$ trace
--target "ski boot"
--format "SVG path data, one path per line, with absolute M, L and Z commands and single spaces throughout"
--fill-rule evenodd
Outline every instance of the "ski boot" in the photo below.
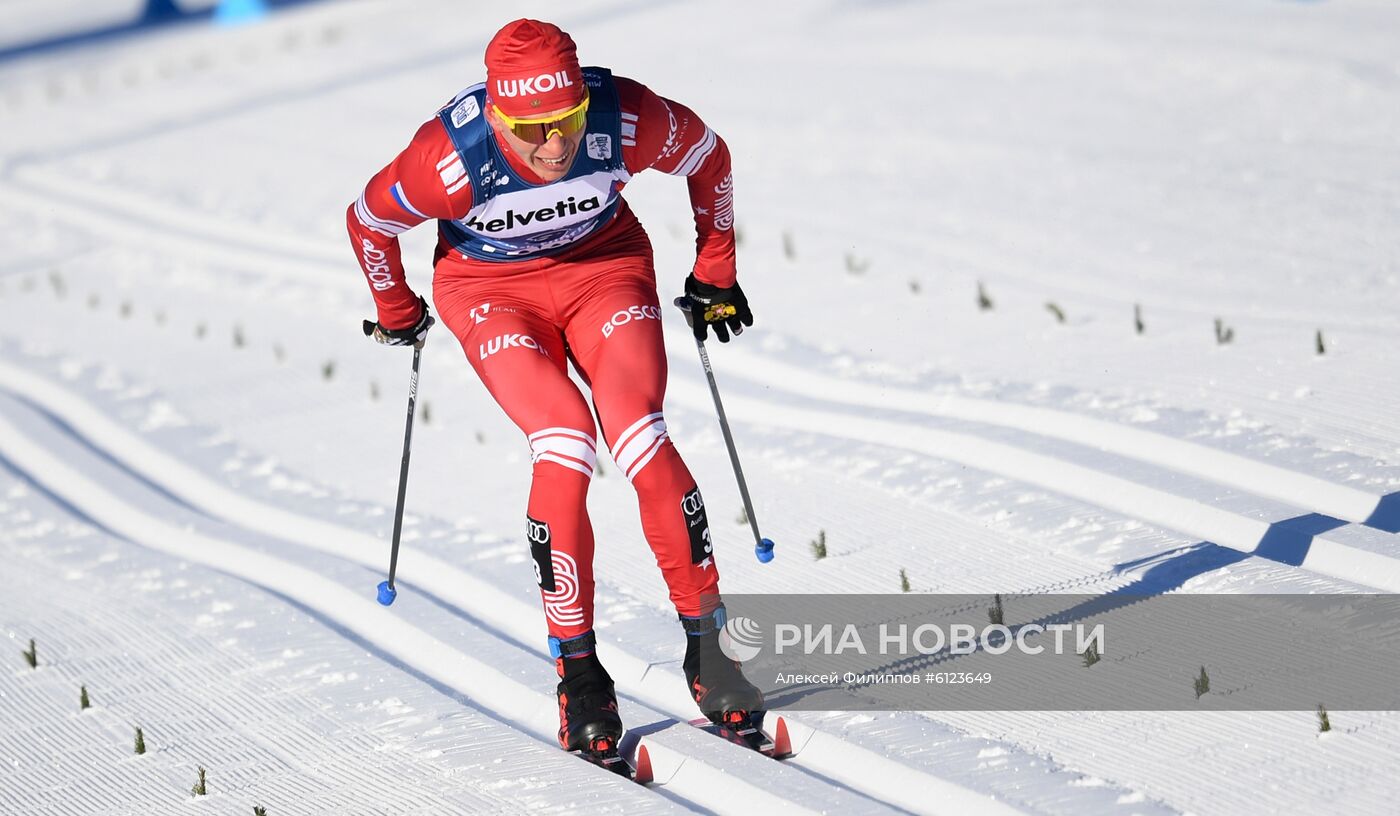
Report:
M 550 646 L 561 681 L 557 687 L 560 726 L 557 736 L 561 747 L 618 773 L 627 774 L 631 771 L 618 753 L 618 746 L 623 730 L 612 679 L 596 656 L 594 634 L 590 632 L 582 636 L 563 641 L 550 637 Z
M 725 620 L 725 609 L 721 605 L 712 614 L 699 617 L 680 617 L 687 636 L 687 648 L 683 664 L 686 680 L 693 698 L 706 718 L 716 725 L 729 727 L 762 721 L 763 694 L 745 678 L 738 662 L 725 655 L 719 644 L 719 636 Z

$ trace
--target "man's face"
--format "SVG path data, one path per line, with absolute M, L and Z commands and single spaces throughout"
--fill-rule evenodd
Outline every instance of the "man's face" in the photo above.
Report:
M 544 144 L 533 144 L 517 137 L 496 113 L 493 106 L 487 105 L 487 117 L 492 126 L 521 160 L 546 182 L 556 181 L 564 177 L 569 171 L 586 132 L 586 127 L 567 137 L 555 131 Z M 530 115 L 531 120 L 557 118 L 572 109 L 567 107 Z

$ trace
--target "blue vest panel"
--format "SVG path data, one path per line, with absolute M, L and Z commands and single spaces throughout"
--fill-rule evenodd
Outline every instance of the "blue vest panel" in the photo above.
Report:
M 486 95 L 484 83 L 468 88 L 438 114 L 469 175 L 473 199 L 472 210 L 460 220 L 439 220 L 439 232 L 453 248 L 472 260 L 510 261 L 551 255 L 588 236 L 607 224 L 618 211 L 621 186 L 630 179 L 622 158 L 620 105 L 610 71 L 592 66 L 581 70 L 590 95 L 585 134 L 567 176 L 556 181 L 535 185 L 519 177 L 503 154 L 485 117 Z

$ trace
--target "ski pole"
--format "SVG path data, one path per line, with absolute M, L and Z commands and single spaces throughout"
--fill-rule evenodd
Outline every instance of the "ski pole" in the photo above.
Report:
M 396 597 L 396 590 L 394 584 L 399 550 L 411 448 L 411 440 L 417 394 L 422 343 L 418 342 L 414 347 L 403 448 L 392 537 L 391 553 L 387 580 L 380 583 L 377 588 L 377 598 L 379 603 L 386 606 L 392 605 Z
M 771 562 L 774 557 L 774 542 L 761 535 L 729 425 L 722 403 L 710 360 L 703 340 L 696 338 L 696 345 L 717 412 L 719 422 L 734 472 L 748 521 L 755 540 L 754 554 L 758 561 L 765 564 Z M 674 304 L 684 312 L 689 324 L 692 319 L 692 302 L 686 295 L 675 299 Z

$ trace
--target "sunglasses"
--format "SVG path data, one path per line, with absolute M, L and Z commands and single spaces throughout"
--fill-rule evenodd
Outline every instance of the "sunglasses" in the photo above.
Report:
M 539 145 L 545 144 L 556 132 L 565 139 L 581 131 L 586 126 L 589 98 L 586 94 L 579 104 L 558 116 L 547 119 L 514 118 L 502 112 L 498 106 L 492 105 L 495 114 L 510 130 L 516 137 L 530 144 Z

